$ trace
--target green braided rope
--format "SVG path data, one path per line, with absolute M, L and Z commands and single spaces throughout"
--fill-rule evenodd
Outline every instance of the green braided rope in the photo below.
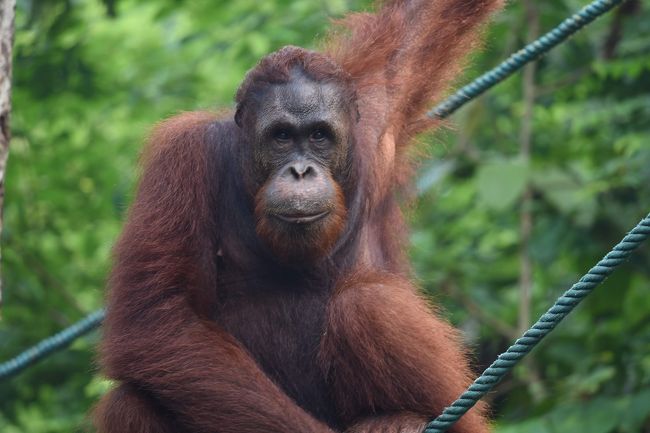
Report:
M 604 258 L 558 299 L 552 307 L 521 337 L 492 363 L 457 400 L 445 409 L 443 413 L 426 426 L 424 433 L 442 433 L 448 429 L 454 424 L 489 391 L 527 354 L 599 284 L 614 271 L 617 266 L 624 262 L 637 247 L 650 236 L 650 213 L 612 249 Z
M 89 332 L 99 326 L 104 317 L 104 310 L 100 309 L 92 313 L 69 327 L 31 347 L 15 357 L 7 361 L 0 364 L 0 380 L 10 377 L 52 353 L 66 347 L 77 338 Z
M 428 112 L 428 116 L 434 118 L 446 118 L 460 107 L 516 72 L 526 64 L 542 55 L 562 42 L 582 28 L 621 3 L 626 0 L 596 0 L 591 3 L 572 16 L 566 19 L 559 25 L 552 30 L 513 54 L 506 60 L 493 69 L 480 76 Z

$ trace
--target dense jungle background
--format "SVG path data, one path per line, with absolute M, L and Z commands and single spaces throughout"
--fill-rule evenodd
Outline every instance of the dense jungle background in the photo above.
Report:
M 369 0 L 18 0 L 14 56 L 12 140 L 6 184 L 2 261 L 5 297 L 0 319 L 0 362 L 101 307 L 111 247 L 118 234 L 137 176 L 136 163 L 143 138 L 156 121 L 183 110 L 233 107 L 233 93 L 244 74 L 261 56 L 286 44 L 316 47 L 331 18 L 369 7 Z M 443 129 L 421 138 L 420 171 L 415 189 L 418 199 L 408 212 L 412 227 L 411 253 L 421 285 L 462 331 L 475 353 L 475 370 L 480 371 L 650 210 L 650 3 L 632 0 L 542 58 L 539 62 L 460 110 Z M 650 432 L 650 245 L 645 245 L 583 304 L 489 396 L 498 433 L 577 433 Z M 87 429 L 86 413 L 110 384 L 97 374 L 92 352 L 99 335 L 96 331 L 13 378 L 0 382 L 0 433 L 67 433 Z M 485 50 L 471 58 L 469 67 L 457 86 L 470 80 L 586 4 L 588 0 L 513 0 L 486 34 Z

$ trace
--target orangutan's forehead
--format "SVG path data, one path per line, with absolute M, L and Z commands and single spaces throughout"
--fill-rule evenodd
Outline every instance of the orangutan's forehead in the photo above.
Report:
M 345 104 L 342 86 L 332 83 L 319 83 L 303 77 L 295 77 L 286 83 L 269 86 L 258 102 L 258 111 L 269 115 L 280 112 L 290 114 L 299 117 L 316 115 L 321 114 L 327 118 L 327 113 L 340 112 Z

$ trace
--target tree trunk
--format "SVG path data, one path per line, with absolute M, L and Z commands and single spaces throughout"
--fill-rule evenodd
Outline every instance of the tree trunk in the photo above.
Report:
M 14 32 L 15 0 L 0 0 L 0 235 L 2 232 L 4 220 L 3 219 L 2 212 L 4 201 L 4 185 L 7 159 L 9 150 L 10 131 L 9 126 L 9 119 L 11 108 L 11 76 L 12 52 Z M 0 279 L 0 307 L 2 304 L 2 282 Z

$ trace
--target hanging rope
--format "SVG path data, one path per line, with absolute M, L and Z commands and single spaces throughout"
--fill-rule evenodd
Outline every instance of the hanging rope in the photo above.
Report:
M 459 108 L 468 102 L 516 72 L 528 63 L 545 53 L 564 41 L 573 34 L 599 17 L 626 0 L 596 0 L 591 3 L 572 16 L 564 20 L 560 25 L 518 51 L 496 67 L 480 76 L 467 85 L 463 87 L 444 101 L 429 111 L 428 116 L 434 118 L 443 118 L 447 117 Z
M 489 366 L 459 398 L 443 411 L 441 415 L 427 425 L 424 433 L 442 433 L 448 429 L 454 424 L 489 391 L 527 354 L 549 333 L 599 284 L 614 271 L 617 266 L 624 262 L 637 247 L 650 236 L 650 213 L 612 249 L 604 258 L 558 299 L 552 307 L 527 331 Z
M 52 353 L 68 346 L 72 341 L 98 327 L 103 319 L 105 310 L 101 309 L 90 314 L 83 319 L 54 335 L 41 341 L 40 343 L 26 350 L 14 358 L 0 364 L 0 380 L 15 375 L 24 369 Z

